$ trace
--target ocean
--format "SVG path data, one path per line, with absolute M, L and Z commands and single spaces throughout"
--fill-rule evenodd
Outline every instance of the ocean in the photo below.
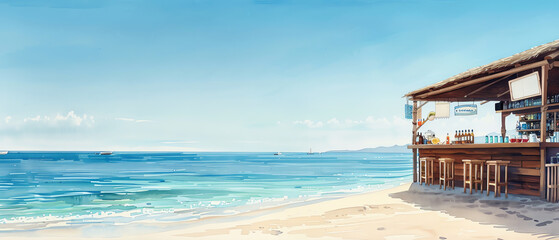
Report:
M 325 153 L 309 155 L 305 153 L 284 153 L 278 156 L 271 153 L 238 153 L 216 152 L 194 153 L 168 152 L 116 152 L 111 155 L 98 155 L 93 152 L 11 152 L 0 156 L 0 231 L 11 230 L 14 224 L 18 226 L 29 224 L 26 228 L 41 227 L 40 223 L 61 220 L 69 224 L 131 222 L 139 220 L 153 219 L 163 221 L 189 220 L 211 215 L 232 214 L 248 210 L 252 207 L 273 206 L 316 198 L 335 197 L 393 187 L 412 180 L 412 153 Z

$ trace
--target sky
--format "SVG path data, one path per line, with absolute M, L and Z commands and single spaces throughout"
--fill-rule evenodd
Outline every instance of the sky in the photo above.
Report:
M 559 38 L 552 25 L 559 3 L 552 1 L 477 1 L 271 0 L 238 1 L 186 0 L 149 1 L 115 0 L 32 0 L 12 1 L 0 0 L 0 148 L 10 150 L 241 151 L 324 151 L 336 149 L 352 149 L 410 143 L 411 139 L 411 120 L 404 119 L 405 93 L 445 79 L 466 70 Z M 482 105 L 478 116 L 458 117 L 428 123 L 424 128 L 433 130 L 440 136 L 458 129 L 475 129 L 478 135 L 500 131 L 500 118 L 492 111 L 493 103 Z M 507 127 L 511 128 L 515 121 L 509 117 Z M 424 113 L 434 107 L 427 104 Z

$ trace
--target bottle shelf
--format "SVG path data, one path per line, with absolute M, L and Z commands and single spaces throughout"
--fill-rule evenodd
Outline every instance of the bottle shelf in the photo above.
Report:
M 519 120 L 519 122 L 539 122 L 542 120 L 538 119 L 534 119 L 530 120 Z

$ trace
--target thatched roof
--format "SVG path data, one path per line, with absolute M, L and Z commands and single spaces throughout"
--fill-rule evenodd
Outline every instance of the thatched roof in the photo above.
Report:
M 426 87 L 407 93 L 404 97 L 411 97 L 419 95 L 432 90 L 441 89 L 445 87 L 461 83 L 498 72 L 507 70 L 513 68 L 518 64 L 524 65 L 525 64 L 534 62 L 538 60 L 542 60 L 549 54 L 559 51 L 559 40 L 555 40 L 555 41 L 531 48 L 531 49 L 510 56 L 479 67 L 473 68 L 442 81 Z

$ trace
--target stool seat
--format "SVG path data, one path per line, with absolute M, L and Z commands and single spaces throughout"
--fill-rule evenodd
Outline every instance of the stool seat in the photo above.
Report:
M 490 187 L 491 186 L 493 186 L 495 191 L 495 197 L 500 196 L 501 187 L 504 186 L 505 188 L 505 197 L 508 198 L 508 164 L 510 164 L 510 161 L 496 160 L 486 161 L 487 167 L 487 194 L 489 197 Z M 494 177 L 493 181 L 491 181 L 490 174 L 491 166 L 493 166 L 495 170 L 494 173 Z M 504 177 L 504 181 L 501 181 L 501 167 L 504 167 L 504 171 L 505 175 Z
M 502 165 L 506 164 L 510 164 L 510 161 L 498 160 L 489 160 L 491 161 L 487 161 L 485 162 L 489 165 L 490 164 L 498 164 Z
M 455 160 L 451 158 L 439 158 L 439 184 L 441 189 L 444 184 L 444 190 L 446 190 L 447 184 L 450 188 L 450 183 L 452 183 L 452 189 L 456 188 L 455 187 L 454 172 L 454 162 Z
M 466 193 L 466 188 L 469 184 L 470 193 L 471 195 L 474 188 L 477 193 L 478 185 L 482 194 L 483 192 L 483 165 L 485 164 L 485 160 L 479 160 L 466 159 L 462 160 L 463 164 L 463 175 L 464 183 L 463 185 L 464 189 L 464 193 Z M 469 166 L 469 171 L 468 169 Z M 479 172 L 478 170 L 479 167 Z
M 433 171 L 434 166 L 434 162 L 436 158 L 432 157 L 423 157 L 421 158 L 420 159 L 420 185 L 421 185 L 423 181 L 426 185 L 434 184 Z
M 442 162 L 440 161 L 445 162 L 454 162 L 455 160 L 451 158 L 438 158 L 439 161 Z
M 461 161 L 463 162 L 475 164 L 483 164 L 487 161 L 485 160 L 477 160 L 465 159 Z

